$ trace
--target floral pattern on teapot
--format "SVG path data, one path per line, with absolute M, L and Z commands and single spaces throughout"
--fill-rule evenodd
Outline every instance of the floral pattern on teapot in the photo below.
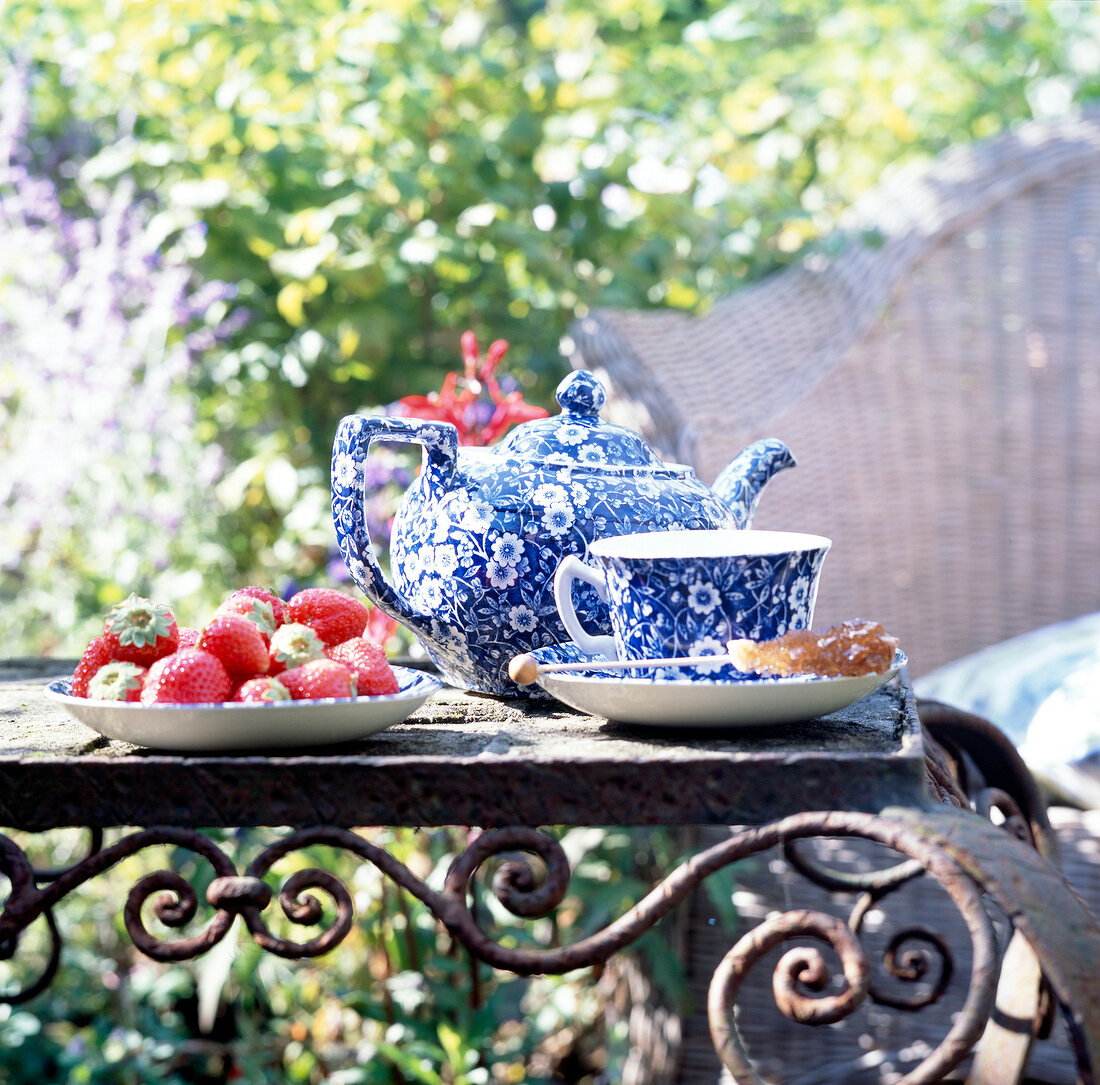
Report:
M 562 414 L 522 424 L 497 448 L 458 448 L 454 427 L 444 423 L 377 416 L 350 416 L 342 420 L 335 439 L 332 466 L 333 517 L 340 549 L 352 579 L 376 605 L 412 629 L 449 683 L 470 690 L 515 696 L 546 696 L 536 687 L 518 688 L 507 676 L 508 662 L 516 655 L 568 639 L 554 600 L 552 577 L 565 554 L 585 556 L 589 542 L 599 537 L 642 531 L 744 526 L 735 511 L 700 482 L 688 467 L 663 465 L 639 435 L 599 420 L 605 389 L 591 374 L 579 370 L 565 379 L 557 392 Z M 390 546 L 393 585 L 382 574 L 364 522 L 363 464 L 372 440 L 416 442 L 424 446 L 424 469 L 406 494 L 395 517 Z M 610 632 L 608 609 L 592 586 L 577 584 L 574 599 L 579 619 L 589 628 Z M 761 442 L 760 456 L 784 466 L 794 462 L 780 442 Z

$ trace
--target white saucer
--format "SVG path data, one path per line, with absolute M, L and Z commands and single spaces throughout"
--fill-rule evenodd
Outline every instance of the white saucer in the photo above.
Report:
M 46 695 L 61 704 L 73 717 L 106 737 L 161 750 L 204 752 L 306 748 L 355 740 L 376 733 L 406 718 L 442 686 L 440 681 L 427 673 L 394 665 L 399 687 L 397 694 L 341 699 L 275 702 L 269 704 L 247 703 L 144 706 L 138 703 L 95 700 L 71 696 L 71 679 L 60 679 L 47 686 Z
M 618 722 L 669 727 L 748 727 L 779 724 L 820 717 L 854 704 L 886 683 L 907 663 L 907 656 L 899 650 L 890 668 L 886 672 L 852 677 L 803 676 L 726 681 L 651 679 L 623 676 L 616 671 L 554 672 L 539 675 L 537 682 L 547 693 L 577 710 Z M 590 660 L 573 642 L 535 650 L 532 654 L 541 663 Z

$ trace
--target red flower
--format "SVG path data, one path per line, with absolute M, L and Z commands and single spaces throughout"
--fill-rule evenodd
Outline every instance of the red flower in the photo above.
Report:
M 505 340 L 494 340 L 482 360 L 476 337 L 472 331 L 467 331 L 460 337 L 465 370 L 462 376 L 453 371 L 448 374 L 440 391 L 431 393 L 426 396 L 414 395 L 403 397 L 399 403 L 404 416 L 446 421 L 456 426 L 460 445 L 488 445 L 497 440 L 513 425 L 548 415 L 546 410 L 526 403 L 518 390 L 504 395 L 493 373 L 507 352 L 508 344 Z
M 362 637 L 379 645 L 384 646 L 389 639 L 394 636 L 398 627 L 398 622 L 377 607 L 369 607 L 367 622 Z

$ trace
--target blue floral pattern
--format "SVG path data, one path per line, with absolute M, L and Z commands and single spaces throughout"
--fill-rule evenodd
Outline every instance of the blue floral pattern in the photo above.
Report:
M 586 678 L 610 681 L 621 681 L 625 679 L 638 679 L 660 681 L 713 683 L 738 682 L 749 680 L 743 673 L 732 668 L 719 668 L 714 666 L 666 668 L 645 667 L 635 669 L 601 668 L 602 656 L 590 655 L 573 641 L 566 642 L 537 649 L 532 653 L 538 664 L 577 663 L 591 664 L 583 672 L 577 672 Z M 751 680 L 758 683 L 771 683 L 785 680 L 777 676 L 767 675 L 752 675 Z M 807 679 L 800 675 L 800 680 L 818 680 L 815 678 Z
M 599 562 L 604 566 L 611 605 L 611 623 L 621 659 L 710 655 L 725 656 L 729 639 L 746 637 L 756 640 L 772 639 L 789 631 L 810 627 L 819 575 L 829 545 L 784 554 L 683 558 L 628 558 L 600 555 Z M 656 677 L 696 680 L 757 680 L 716 659 L 714 666 L 698 665 L 692 668 L 648 669 L 643 673 Z
M 546 696 L 536 687 L 519 688 L 506 676 L 508 662 L 516 655 L 568 639 L 554 601 L 553 578 L 559 561 L 567 554 L 585 555 L 593 539 L 635 532 L 746 526 L 760 486 L 775 472 L 795 462 L 782 442 L 767 440 L 741 454 L 756 488 L 731 507 L 722 494 L 709 491 L 686 466 L 662 464 L 641 436 L 597 417 L 606 395 L 602 386 L 591 374 L 577 370 L 558 386 L 559 415 L 522 424 L 496 449 L 458 448 L 456 430 L 448 423 L 377 416 L 350 416 L 342 419 L 335 438 L 332 465 L 332 506 L 338 544 L 353 581 L 377 606 L 412 629 L 450 684 L 477 691 L 516 696 Z M 367 530 L 364 512 L 364 463 L 373 440 L 414 442 L 424 447 L 424 469 L 404 497 L 394 521 L 391 542 L 392 586 L 383 576 Z M 580 583 L 573 588 L 577 614 L 586 627 L 610 632 L 608 609 L 592 587 Z M 730 491 L 743 489 L 740 477 L 729 482 Z

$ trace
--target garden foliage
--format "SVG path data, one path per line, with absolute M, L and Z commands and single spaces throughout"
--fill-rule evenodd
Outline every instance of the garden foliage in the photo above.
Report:
M 435 392 L 461 359 L 461 332 L 511 344 L 501 385 L 551 409 L 569 323 L 596 306 L 672 306 L 693 312 L 825 244 L 841 210 L 893 168 L 1031 117 L 1057 115 L 1096 97 L 1100 82 L 1100 6 L 1063 0 L 606 0 L 386 0 L 5 0 L 0 10 L 0 635 L 6 654 L 75 654 L 100 625 L 104 607 L 131 592 L 172 600 L 188 625 L 241 584 L 339 581 L 329 509 L 328 452 L 340 416 Z M 350 944 L 317 965 L 286 965 L 247 948 L 167 970 L 136 959 L 119 927 L 120 883 L 102 878 L 71 898 L 60 916 L 70 947 L 56 984 L 27 1009 L 0 1009 L 0 1077 L 20 1081 L 548 1082 L 565 1071 L 545 1059 L 570 1020 L 598 1020 L 590 989 L 559 981 L 484 983 L 476 1006 L 463 993 L 472 967 L 418 908 L 362 871 L 352 872 L 363 917 Z M 569 938 L 636 901 L 641 884 L 623 871 L 674 860 L 667 837 L 613 833 L 570 838 L 586 903 L 519 937 Z M 393 833 L 392 847 L 428 872 L 462 843 L 442 834 Z M 391 500 L 410 478 L 408 462 L 382 449 L 368 466 Z M 625 1056 L 622 1033 L 598 1036 L 607 1081 Z M 375 538 L 384 539 L 386 507 L 373 508 Z
M 461 331 L 510 341 L 509 368 L 528 399 L 552 407 L 551 390 L 564 371 L 559 344 L 572 319 L 594 306 L 705 308 L 715 298 L 796 258 L 827 234 L 839 211 L 895 164 L 989 134 L 1018 119 L 1061 112 L 1096 94 L 1100 8 L 1075 2 L 934 0 L 888 5 L 875 0 L 617 0 L 597 6 L 577 0 L 392 0 L 177 0 L 170 5 L 92 0 L 9 0 L 0 11 L 0 67 L 27 71 L 31 109 L 4 102 L 4 131 L 19 131 L 25 178 L 0 181 L 3 206 L 16 209 L 36 185 L 52 186 L 61 216 L 16 229 L 0 248 L 0 286 L 8 296 L 0 369 L 4 416 L 58 409 L 25 389 L 39 360 L 26 343 L 42 309 L 11 305 L 14 255 L 29 254 L 48 291 L 73 222 L 93 231 L 110 214 L 140 216 L 143 248 L 186 257 L 198 283 L 231 285 L 232 300 L 207 295 L 206 338 L 174 356 L 173 411 L 151 430 L 149 443 L 192 445 L 184 461 L 121 445 L 89 419 L 77 442 L 107 480 L 151 466 L 181 542 L 165 554 L 161 513 L 127 533 L 105 529 L 118 492 L 84 490 L 71 518 L 112 536 L 83 558 L 75 525 L 43 536 L 22 512 L 0 559 L 0 633 L 8 650 L 75 652 L 102 605 L 131 590 L 180 596 L 175 584 L 192 576 L 212 600 L 240 582 L 324 579 L 332 552 L 326 493 L 328 452 L 339 416 L 433 390 L 457 363 Z M 46 309 L 39 338 L 103 384 L 134 373 L 133 411 L 141 412 L 136 354 L 64 333 L 82 314 L 64 303 Z M 39 424 L 19 452 L 37 459 L 49 427 Z M 187 514 L 192 480 L 204 494 L 202 514 Z M 218 342 L 215 326 L 239 310 L 229 338 Z M 118 276 L 103 276 L 102 292 L 122 290 Z M 6 508 L 30 498 L 6 492 Z
M 313 961 L 290 962 L 259 950 L 239 928 L 195 963 L 156 965 L 136 952 L 122 926 L 122 902 L 130 886 L 152 868 L 178 871 L 202 898 L 214 871 L 184 849 L 156 849 L 127 860 L 111 875 L 92 880 L 63 902 L 56 916 L 65 944 L 61 970 L 47 991 L 24 1006 L 0 1006 L 0 1079 L 7 1085 L 149 1085 L 209 1085 L 226 1082 L 346 1085 L 549 1085 L 561 1081 L 614 1082 L 630 1052 L 625 1013 L 609 1025 L 603 1012 L 608 993 L 587 972 L 562 978 L 504 979 L 471 959 L 419 902 L 398 890 L 371 865 L 319 846 L 278 863 L 270 883 L 277 893 L 285 877 L 311 866 L 338 872 L 353 894 L 358 915 L 351 934 L 334 952 Z M 635 903 L 678 858 L 672 834 L 577 828 L 557 832 L 574 872 L 569 893 L 554 916 L 531 924 L 508 916 L 483 885 L 475 903 L 484 923 L 507 946 L 550 946 L 597 932 Z M 438 890 L 452 857 L 467 841 L 465 830 L 373 830 L 370 838 Z M 671 1005 L 683 1004 L 682 976 L 659 929 L 638 943 L 647 968 Z M 22 941 L 14 965 L 0 964 L 0 988 L 34 978 L 47 953 L 45 925 L 39 921 Z M 22 842 L 41 865 L 76 860 L 85 844 L 75 831 Z M 263 829 L 214 834 L 242 868 L 272 835 Z M 159 936 L 169 940 L 198 933 L 212 911 L 201 903 L 197 917 L 181 931 L 165 929 L 146 907 L 143 921 Z M 278 904 L 263 913 L 275 934 L 303 943 L 318 930 L 280 921 Z M 330 906 L 321 925 L 333 922 Z

